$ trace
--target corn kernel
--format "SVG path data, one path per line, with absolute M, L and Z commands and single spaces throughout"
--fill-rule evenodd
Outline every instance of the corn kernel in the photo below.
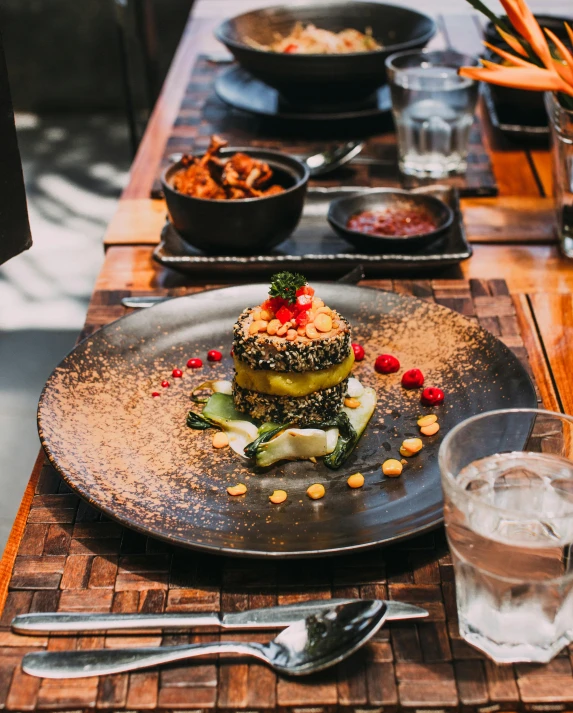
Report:
M 238 485 L 232 486 L 227 487 L 227 493 L 232 496 L 244 495 L 247 491 L 247 487 L 243 483 L 239 483 Z
M 420 451 L 423 447 L 423 441 L 419 438 L 411 438 L 403 440 L 402 447 L 414 454 Z
M 347 483 L 350 488 L 360 488 L 364 485 L 365 479 L 362 473 L 355 473 L 347 478 Z
M 430 436 L 434 435 L 438 432 L 440 428 L 439 424 L 436 422 L 429 425 L 420 428 L 420 432 L 424 435 L 426 436 Z
M 417 424 L 420 427 L 424 427 L 432 424 L 436 422 L 438 417 L 434 414 L 429 414 L 423 416 L 418 419 Z
M 324 333 L 331 331 L 332 327 L 332 319 L 329 314 L 321 313 L 315 317 L 314 324 L 317 330 Z
M 307 489 L 306 493 L 310 498 L 314 500 L 321 499 L 325 494 L 325 487 L 321 484 L 313 484 Z
M 212 440 L 212 444 L 214 448 L 218 449 L 226 447 L 229 445 L 229 440 L 227 434 L 221 431 L 217 431 L 214 435 Z
M 270 501 L 275 504 L 279 504 L 283 502 L 287 499 L 287 492 L 283 490 L 275 490 L 269 497 Z
M 382 470 L 384 474 L 389 477 L 398 477 L 402 473 L 403 467 L 399 461 L 395 459 L 387 459 L 382 465 Z
M 267 329 L 267 333 L 272 336 L 276 335 L 277 334 L 277 330 L 281 327 L 281 322 L 277 319 L 272 319 L 268 324 Z

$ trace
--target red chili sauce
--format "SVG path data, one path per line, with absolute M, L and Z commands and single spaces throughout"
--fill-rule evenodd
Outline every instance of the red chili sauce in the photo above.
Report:
M 346 227 L 351 230 L 367 234 L 381 236 L 411 236 L 434 231 L 438 226 L 433 216 L 423 208 L 414 208 L 410 207 L 400 207 L 361 212 L 354 215 L 348 220 Z

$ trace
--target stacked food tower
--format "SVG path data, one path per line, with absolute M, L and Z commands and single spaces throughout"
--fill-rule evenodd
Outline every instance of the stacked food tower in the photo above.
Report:
M 302 275 L 282 271 L 272 277 L 268 298 L 259 306 L 245 309 L 234 326 L 233 352 L 235 365 L 233 396 L 236 409 L 262 422 L 301 424 L 332 419 L 341 411 L 348 384 L 348 378 L 354 362 L 354 354 L 351 348 L 351 330 L 348 321 L 335 310 L 325 305 Z

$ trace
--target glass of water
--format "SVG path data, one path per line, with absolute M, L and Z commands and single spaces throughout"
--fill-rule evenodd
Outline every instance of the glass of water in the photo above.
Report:
M 397 52 L 387 58 L 386 64 L 392 99 L 392 110 L 398 136 L 399 166 L 403 174 L 423 178 L 439 178 L 466 172 L 470 130 L 473 122 L 479 87 L 475 81 L 461 77 L 456 73 L 461 66 L 477 66 L 478 59 L 452 51 L 417 51 Z
M 547 662 L 573 639 L 573 417 L 540 410 L 514 409 L 488 412 L 471 418 L 456 426 L 444 439 L 439 455 L 444 495 L 444 514 L 447 537 L 454 565 L 459 626 L 462 637 L 499 663 L 528 662 Z

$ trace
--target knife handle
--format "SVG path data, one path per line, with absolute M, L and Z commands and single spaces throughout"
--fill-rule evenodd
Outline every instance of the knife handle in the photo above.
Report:
M 157 629 L 171 629 L 212 626 L 220 627 L 221 623 L 218 613 L 188 613 L 182 614 L 172 613 L 150 614 L 128 613 L 121 614 L 113 613 L 75 613 L 57 612 L 55 613 L 31 613 L 19 615 L 14 618 L 11 625 L 15 632 L 28 635 L 50 633 L 55 634 L 102 631 L 135 631 Z

